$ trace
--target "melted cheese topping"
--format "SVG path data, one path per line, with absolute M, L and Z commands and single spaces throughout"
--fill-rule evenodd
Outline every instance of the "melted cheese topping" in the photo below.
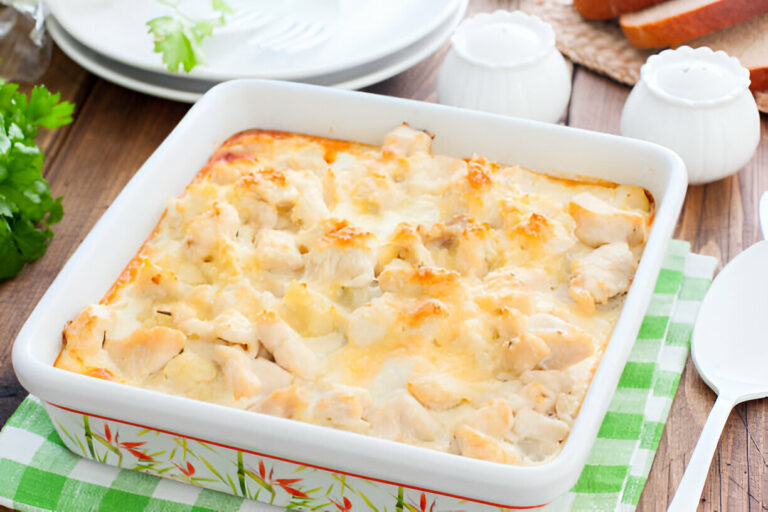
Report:
M 181 197 L 171 199 L 158 226 L 100 304 L 87 306 L 64 330 L 65 343 L 55 366 L 100 378 L 503 463 L 534 464 L 554 458 L 566 438 L 618 316 L 641 253 L 653 210 L 645 190 L 602 182 L 556 179 L 516 166 L 498 164 L 477 156 L 463 160 L 430 154 L 431 136 L 403 125 L 390 132 L 381 148 L 302 135 L 252 130 L 235 135 L 218 150 Z

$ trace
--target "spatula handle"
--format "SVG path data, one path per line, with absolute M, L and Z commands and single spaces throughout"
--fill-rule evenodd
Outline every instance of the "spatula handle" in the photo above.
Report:
M 730 413 L 735 404 L 735 400 L 721 395 L 717 399 L 708 417 L 683 476 L 672 501 L 669 506 L 668 512 L 692 512 L 696 510 L 704 487 L 714 453 L 718 445 L 719 440 Z

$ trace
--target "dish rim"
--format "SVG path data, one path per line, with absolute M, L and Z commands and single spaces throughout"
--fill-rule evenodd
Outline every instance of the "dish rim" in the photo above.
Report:
M 13 366 L 24 387 L 51 403 L 134 423 L 151 423 L 156 427 L 216 441 L 235 439 L 234 445 L 258 451 L 267 446 L 274 455 L 327 467 L 323 460 L 333 460 L 331 467 L 363 477 L 406 482 L 440 494 L 449 493 L 475 500 L 519 506 L 542 505 L 568 490 L 574 484 L 588 455 L 640 326 L 685 195 L 687 180 L 683 161 L 670 150 L 648 142 L 578 129 L 416 101 L 294 83 L 250 79 L 226 82 L 211 89 L 202 100 L 196 103 L 132 178 L 74 252 L 28 318 L 13 344 Z M 532 466 L 513 466 L 485 461 L 331 428 L 284 419 L 96 379 L 53 367 L 51 362 L 45 363 L 36 352 L 34 331 L 67 292 L 64 287 L 79 259 L 87 258 L 90 247 L 120 219 L 114 216 L 147 185 L 159 161 L 185 145 L 182 137 L 221 105 L 255 94 L 285 94 L 312 101 L 364 102 L 374 108 L 391 106 L 393 111 L 409 116 L 408 121 L 438 120 L 445 117 L 493 126 L 500 125 L 558 138 L 568 137 L 621 146 L 625 149 L 656 156 L 667 168 L 663 197 L 657 197 L 654 221 L 632 287 L 561 452 L 549 462 Z M 606 361 L 621 362 L 619 369 L 608 367 Z M 610 395 L 601 394 L 602 389 L 610 389 Z M 254 442 L 254 430 L 261 434 Z

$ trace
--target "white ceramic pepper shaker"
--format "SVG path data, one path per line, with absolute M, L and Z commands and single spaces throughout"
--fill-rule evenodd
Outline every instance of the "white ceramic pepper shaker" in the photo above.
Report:
M 716 52 L 706 47 L 694 49 L 685 46 L 672 50 L 666 50 L 649 58 L 641 69 L 641 79 L 633 89 L 624 107 L 621 122 L 621 134 L 658 143 L 678 153 L 686 163 L 690 184 L 702 184 L 720 179 L 739 170 L 751 159 L 759 143 L 760 133 L 759 113 L 753 97 L 749 90 L 749 73 L 738 60 L 721 51 Z
M 557 122 L 562 116 L 570 98 L 571 87 L 570 70 L 564 59 L 555 47 L 555 35 L 552 27 L 537 17 L 518 11 L 513 12 L 500 10 L 493 13 L 481 13 L 463 22 L 456 30 L 451 39 L 451 48 L 444 62 L 438 78 L 438 102 L 445 104 L 548 122 Z

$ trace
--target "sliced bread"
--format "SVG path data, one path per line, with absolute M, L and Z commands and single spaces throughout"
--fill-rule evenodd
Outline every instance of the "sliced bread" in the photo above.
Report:
M 750 19 L 744 22 L 689 42 L 692 47 L 708 46 L 714 50 L 722 50 L 732 56 L 739 58 L 742 64 L 750 70 L 751 84 L 750 88 L 754 91 L 768 90 L 768 13 Z
M 578 12 L 584 17 L 590 19 L 606 19 L 616 17 L 622 14 L 645 8 L 665 0 L 573 0 L 573 3 Z
M 654 48 L 676 45 L 730 26 L 768 11 L 768 0 L 670 0 L 641 10 L 621 15 L 620 24 L 628 40 L 637 48 Z

